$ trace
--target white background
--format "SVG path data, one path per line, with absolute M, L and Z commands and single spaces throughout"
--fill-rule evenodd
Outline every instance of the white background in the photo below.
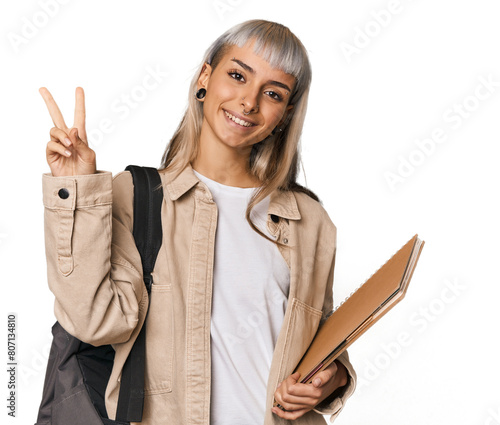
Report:
M 47 287 L 43 236 L 42 173 L 50 171 L 44 156 L 52 122 L 38 89 L 44 85 L 51 91 L 69 126 L 73 123 L 74 92 L 77 85 L 86 89 L 87 133 L 93 132 L 98 169 L 120 172 L 128 164 L 159 166 L 161 155 L 185 109 L 188 84 L 207 47 L 217 36 L 236 23 L 253 18 L 274 20 L 289 26 L 308 48 L 313 68 L 312 91 L 302 141 L 307 185 L 318 194 L 339 231 L 335 283 L 335 305 L 367 278 L 416 232 L 426 243 L 406 298 L 349 350 L 359 380 L 357 389 L 336 422 L 340 425 L 436 424 L 473 425 L 500 424 L 500 401 L 498 357 L 499 227 L 500 43 L 499 4 L 492 0 L 458 1 L 252 1 L 248 0 L 194 1 L 78 1 L 77 0 L 5 2 L 0 6 L 1 43 L 0 91 L 1 175 L 0 249 L 2 282 L 1 315 L 3 339 L 0 423 L 34 424 L 40 400 L 53 316 L 53 296 Z M 8 311 L 18 315 L 18 416 L 14 421 L 7 417 L 6 329 Z M 146 96 L 119 114 L 114 107 L 124 95 L 137 94 L 149 69 L 160 69 L 164 74 L 156 89 L 141 91 Z M 99 139 L 98 127 L 104 118 L 113 122 L 113 130 Z M 422 142 L 441 129 L 441 143 Z M 400 179 L 391 185 L 387 180 L 388 172 Z

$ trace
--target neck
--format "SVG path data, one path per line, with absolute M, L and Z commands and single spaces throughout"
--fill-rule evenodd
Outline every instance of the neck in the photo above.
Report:
M 247 146 L 240 148 L 233 148 L 217 140 L 213 137 L 208 137 L 203 128 L 200 137 L 199 149 L 196 157 L 191 163 L 192 168 L 201 174 L 213 180 L 225 185 L 244 188 L 261 186 L 262 183 L 248 172 L 248 164 L 252 146 Z

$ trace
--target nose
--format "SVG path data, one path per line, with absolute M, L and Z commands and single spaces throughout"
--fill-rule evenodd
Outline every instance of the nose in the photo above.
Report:
M 244 93 L 244 95 L 241 99 L 241 104 L 243 108 L 243 112 L 246 116 L 247 115 L 251 112 L 257 112 L 259 107 L 258 100 L 258 93 L 255 91 L 251 91 L 249 90 Z

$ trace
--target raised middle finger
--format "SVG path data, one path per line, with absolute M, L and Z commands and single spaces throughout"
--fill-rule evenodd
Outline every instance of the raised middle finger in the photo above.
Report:
M 67 130 L 68 128 L 58 107 L 50 92 L 44 87 L 40 87 L 39 91 L 42 96 L 49 111 L 49 113 L 55 126 L 63 130 Z

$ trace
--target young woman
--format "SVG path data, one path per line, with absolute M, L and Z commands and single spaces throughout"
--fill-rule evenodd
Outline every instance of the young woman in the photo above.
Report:
M 162 215 L 164 237 L 153 274 L 151 301 L 147 318 L 145 398 L 143 424 L 272 424 L 293 422 L 297 424 L 325 424 L 324 413 L 334 419 L 354 390 L 356 377 L 346 352 L 310 384 L 301 384 L 293 371 L 319 326 L 332 309 L 336 229 L 315 194 L 296 182 L 299 163 L 299 140 L 305 115 L 311 77 L 310 65 L 304 46 L 288 28 L 273 22 L 252 19 L 228 30 L 211 45 L 191 83 L 187 110 L 164 155 L 159 168 L 164 192 Z M 96 154 L 87 144 L 83 88 L 76 88 L 75 124 L 69 129 L 47 88 L 40 89 L 54 123 L 46 152 L 51 172 L 42 176 L 49 289 L 55 294 L 55 315 L 67 332 L 92 345 L 113 344 L 116 351 L 114 367 L 106 393 L 106 406 L 110 419 L 115 417 L 121 370 L 144 320 L 149 299 L 143 283 L 141 261 L 133 239 L 133 184 L 130 172 L 112 173 L 96 169 Z M 285 409 L 273 408 L 273 398 Z

